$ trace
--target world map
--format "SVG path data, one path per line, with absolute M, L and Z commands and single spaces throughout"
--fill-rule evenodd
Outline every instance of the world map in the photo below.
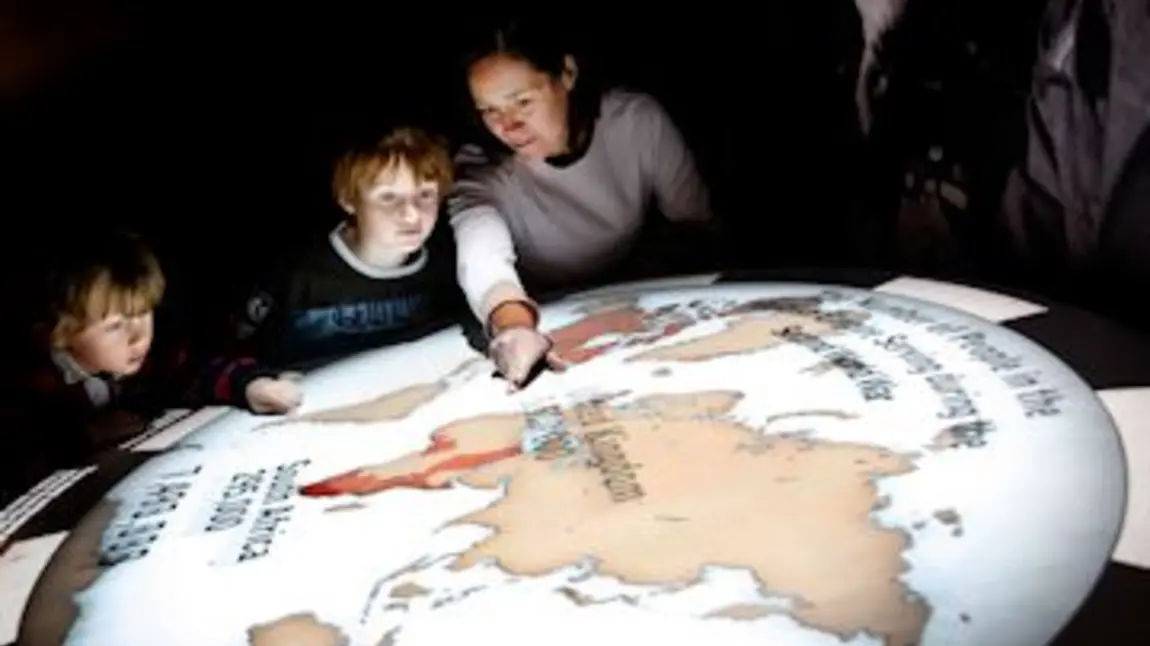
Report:
M 28 613 L 21 644 L 214 644 L 262 646 L 433 645 L 463 640 L 503 644 L 608 642 L 848 644 L 1028 644 L 1048 641 L 1087 594 L 1117 539 L 1125 485 L 1121 449 L 1108 417 L 1088 387 L 1050 353 L 1012 332 L 945 308 L 863 290 L 781 283 L 664 290 L 629 296 L 571 300 L 544 308 L 543 324 L 570 368 L 543 375 L 525 391 L 509 395 L 489 361 L 469 350 L 457 330 L 355 357 L 306 377 L 306 409 L 285 419 L 230 413 L 130 475 L 60 549 L 90 556 L 60 557 L 45 572 Z

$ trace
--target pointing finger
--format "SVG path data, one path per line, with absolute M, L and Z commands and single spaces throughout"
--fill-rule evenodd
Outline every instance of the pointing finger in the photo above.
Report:
M 547 364 L 550 369 L 556 372 L 562 372 L 566 370 L 569 364 L 556 351 L 552 350 L 547 353 L 545 359 Z

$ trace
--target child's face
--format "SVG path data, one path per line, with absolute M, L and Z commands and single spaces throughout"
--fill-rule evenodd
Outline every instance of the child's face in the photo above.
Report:
M 90 373 L 109 373 L 118 377 L 132 375 L 139 371 L 145 360 L 153 339 L 153 313 L 150 311 L 130 317 L 119 314 L 111 314 L 84 327 L 70 342 L 67 349 L 77 363 Z
M 385 169 L 370 186 L 361 187 L 356 203 L 342 205 L 344 209 L 355 217 L 361 240 L 368 245 L 410 253 L 420 248 L 431 234 L 436 222 L 440 197 L 438 184 L 433 181 L 417 181 L 407 164 L 401 164 L 396 167 Z

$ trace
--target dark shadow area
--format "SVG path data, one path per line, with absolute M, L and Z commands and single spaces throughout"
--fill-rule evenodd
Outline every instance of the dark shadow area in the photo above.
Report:
M 451 47 L 472 25 L 460 18 L 453 25 L 416 11 L 403 25 L 429 25 L 425 30 L 399 27 L 381 10 L 349 14 L 330 10 L 304 13 L 150 16 L 133 36 L 87 60 L 38 94 L 5 109 L 3 161 L 10 188 L 2 198 L 11 238 L 27 253 L 83 226 L 121 225 L 141 230 L 156 242 L 179 291 L 214 300 L 232 291 L 280 249 L 330 227 L 337 217 L 328 200 L 328 162 L 344 141 L 399 119 L 414 120 L 459 137 L 466 116 L 465 89 Z M 731 266 L 785 263 L 810 251 L 831 262 L 850 237 L 834 235 L 834 223 L 845 223 L 857 150 L 850 96 L 852 56 L 858 56 L 858 24 L 848 1 L 829 10 L 768 9 L 765 14 L 673 17 L 656 31 L 636 17 L 589 25 L 587 68 L 614 81 L 654 93 L 666 105 L 694 147 L 737 243 L 729 252 Z M 6 254 L 5 275 L 18 287 L 38 271 L 22 257 Z
M 902 25 L 887 36 L 879 56 L 885 77 L 876 99 L 876 121 L 868 142 L 863 186 L 864 212 L 872 227 L 870 263 L 922 274 L 998 275 L 1010 279 L 1010 267 L 1000 267 L 994 229 L 1006 176 L 1025 148 L 1023 115 L 1035 53 L 1038 19 L 1045 1 L 1030 0 L 992 9 L 988 3 L 909 3 Z
M 383 9 L 364 7 L 355 10 L 234 10 L 221 14 L 143 13 L 132 36 L 90 58 L 41 93 L 5 110 L 3 161 L 11 188 L 2 198 L 12 240 L 28 251 L 84 225 L 121 224 L 141 230 L 155 241 L 179 292 L 197 302 L 233 299 L 241 286 L 278 251 L 329 228 L 339 216 L 329 203 L 328 162 L 346 141 L 401 119 L 417 121 L 461 139 L 468 119 L 463 79 L 454 63 L 460 40 L 481 22 L 482 14 L 445 19 L 422 9 L 398 22 Z M 665 104 L 695 150 L 731 233 L 724 267 L 764 267 L 800 264 L 904 266 L 925 271 L 946 269 L 980 255 L 984 224 L 993 210 L 1017 129 L 1015 122 L 1033 47 L 1031 7 L 997 11 L 992 22 L 964 3 L 913 3 L 906 28 L 887 45 L 886 58 L 897 57 L 871 143 L 863 145 L 852 98 L 862 44 L 860 19 L 849 0 L 709 14 L 672 14 L 655 29 L 641 17 L 584 15 L 566 25 L 585 37 L 584 67 L 610 81 L 651 92 Z M 893 243 L 907 169 L 930 173 L 947 166 L 961 165 L 970 203 L 952 227 L 960 251 L 914 263 Z M 17 286 L 34 269 L 23 259 L 7 253 L 5 275 Z M 923 170 L 935 145 L 944 147 L 947 163 Z
M 9 217 L 10 252 L 4 254 L 5 282 L 20 287 L 43 271 L 33 260 L 59 236 L 80 235 L 88 227 L 117 226 L 139 230 L 154 242 L 181 301 L 202 303 L 233 299 L 256 272 L 285 249 L 328 229 L 340 218 L 329 197 L 329 161 L 349 138 L 412 117 L 439 130 L 455 115 L 451 84 L 444 79 L 450 54 L 435 51 L 451 40 L 450 34 L 386 26 L 385 13 L 337 11 L 260 14 L 247 10 L 215 15 L 193 14 L 178 16 L 154 12 L 134 36 L 82 62 L 38 94 L 6 108 L 1 134 L 7 187 L 0 207 Z
M 1144 644 L 1150 637 L 1150 628 L 1146 624 L 1140 600 L 1144 598 L 1145 592 L 1150 586 L 1150 572 L 1113 562 L 1102 574 L 1092 595 L 1050 646 L 1092 646 L 1096 644 L 1116 644 L 1125 645 Z

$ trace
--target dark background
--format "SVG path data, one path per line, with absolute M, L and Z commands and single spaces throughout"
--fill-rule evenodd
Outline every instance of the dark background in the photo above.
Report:
M 34 259 L 90 226 L 128 226 L 153 239 L 181 301 L 198 303 L 231 301 L 277 252 L 331 227 L 338 216 L 328 203 L 328 163 L 344 142 L 401 120 L 416 120 L 461 139 L 468 114 L 463 79 L 455 64 L 461 34 L 492 17 L 485 9 L 368 3 L 301 3 L 294 8 L 249 3 L 187 8 L 110 0 L 19 0 L 0 8 L 0 211 L 4 218 L 3 274 L 9 295 L 25 291 L 43 269 Z M 971 219 L 985 222 L 1018 141 L 1041 0 L 1006 3 L 911 0 L 904 24 L 886 45 L 891 82 L 871 139 L 865 145 L 856 125 L 852 92 L 862 45 L 860 21 L 850 0 L 797 1 L 702 12 L 697 5 L 622 13 L 602 6 L 556 5 L 547 19 L 584 37 L 583 66 L 588 73 L 654 93 L 665 104 L 695 149 L 733 236 L 724 264 L 745 267 L 804 265 L 898 265 L 904 261 L 887 244 L 904 167 L 936 143 L 978 170 Z
M 283 250 L 330 228 L 338 218 L 328 200 L 328 163 L 345 140 L 414 118 L 460 139 L 467 114 L 462 75 L 454 66 L 458 37 L 489 16 L 490 6 L 457 8 L 441 3 L 246 3 L 174 3 L 132 0 L 3 0 L 0 4 L 0 270 L 4 325 L 18 320 L 50 252 L 93 226 L 128 226 L 147 234 L 159 249 L 177 301 L 206 308 L 205 319 L 239 299 L 251 279 Z M 887 40 L 884 58 L 891 81 L 869 140 L 858 133 L 852 97 L 862 43 L 860 21 L 850 0 L 794 0 L 753 4 L 701 3 L 647 5 L 552 3 L 553 21 L 585 35 L 584 68 L 654 93 L 678 122 L 696 152 L 732 234 L 724 265 L 757 268 L 820 265 L 885 267 L 931 273 L 985 274 L 1006 283 L 1010 276 L 982 262 L 991 255 L 985 236 L 1008 165 L 1021 153 L 1022 109 L 1036 45 L 1036 22 L 1045 0 L 912 0 L 900 28 Z M 960 214 L 961 251 L 951 262 L 916 264 L 892 245 L 905 169 L 921 165 L 932 145 L 968 170 L 970 207 Z M 1064 643 L 1097 643 L 1106 628 L 1126 632 L 1139 615 L 1143 572 L 1112 565 L 1091 601 L 1064 636 Z

